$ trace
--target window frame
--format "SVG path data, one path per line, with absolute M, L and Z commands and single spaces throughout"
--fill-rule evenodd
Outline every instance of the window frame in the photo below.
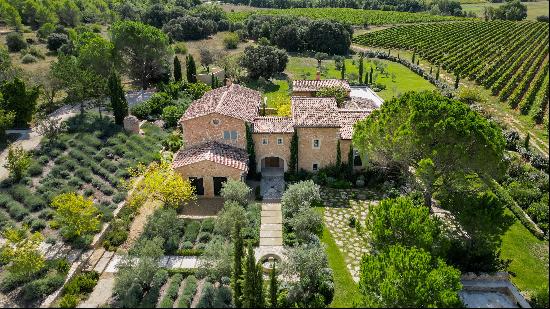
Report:
M 312 149 L 320 149 L 321 147 L 321 140 L 317 138 L 313 138 L 315 139 L 312 139 Z M 318 143 L 318 144 L 316 147 L 315 144 L 316 140 Z
M 282 137 L 278 137 L 277 140 L 277 145 L 284 145 L 284 139 Z
M 268 145 L 269 143 L 269 142 L 268 138 L 262 138 L 262 145 Z

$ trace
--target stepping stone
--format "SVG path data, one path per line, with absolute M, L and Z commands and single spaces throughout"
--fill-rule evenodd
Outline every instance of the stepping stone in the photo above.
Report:
M 120 262 L 122 258 L 121 256 L 117 255 L 115 255 L 111 260 L 105 270 L 105 273 L 114 273 L 118 272 L 118 265 Z
M 261 223 L 264 224 L 282 224 L 282 216 L 275 216 L 273 217 L 262 217 L 261 219 Z
M 276 238 L 261 238 L 260 241 L 260 247 L 263 246 L 282 246 L 283 242 L 283 241 L 282 237 L 278 237 Z
M 105 252 L 105 249 L 101 248 L 96 250 L 92 253 L 92 254 L 87 263 L 88 263 L 85 270 L 88 271 L 89 271 L 93 270 Z
M 280 217 L 282 220 L 282 213 L 279 211 L 261 211 L 261 217 Z
M 282 224 L 261 224 L 260 230 L 273 231 L 282 231 Z
M 282 231 L 277 231 L 261 230 L 260 233 L 260 239 L 263 238 L 272 238 L 276 237 L 278 238 L 282 238 Z
M 101 258 L 97 264 L 94 268 L 95 271 L 99 273 L 102 273 L 110 261 L 114 254 L 114 252 L 112 252 L 106 251 Z
M 263 204 L 262 207 L 262 211 L 281 211 L 281 204 L 277 203 L 278 204 Z

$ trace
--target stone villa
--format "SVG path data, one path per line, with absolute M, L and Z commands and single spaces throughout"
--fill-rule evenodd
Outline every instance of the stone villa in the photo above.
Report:
M 338 85 L 350 91 L 349 83 L 341 80 L 317 80 L 297 80 L 292 83 L 293 91 L 291 99 L 291 117 L 271 116 L 259 116 L 262 105 L 262 96 L 260 92 L 236 84 L 232 84 L 209 91 L 200 99 L 194 100 L 180 120 L 185 146 L 174 155 L 173 168 L 194 184 L 198 196 L 210 197 L 219 196 L 222 185 L 228 178 L 244 180 L 248 172 L 249 167 L 246 136 L 246 124 L 250 125 L 254 142 L 257 166 L 256 171 L 265 174 L 281 174 L 288 169 L 288 162 L 290 158 L 290 143 L 294 132 L 298 137 L 298 168 L 313 172 L 336 161 L 336 146 L 340 140 L 342 162 L 347 160 L 352 138 L 353 124 L 369 115 L 378 105 L 368 99 L 351 97 L 339 108 L 334 98 L 315 97 L 315 92 L 322 87 Z

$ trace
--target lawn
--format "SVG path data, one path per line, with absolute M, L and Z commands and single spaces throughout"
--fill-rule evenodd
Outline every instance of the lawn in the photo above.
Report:
M 414 90 L 418 91 L 425 90 L 432 90 L 437 89 L 433 85 L 404 66 L 400 64 L 385 60 L 369 59 L 365 59 L 364 66 L 364 72 L 370 71 L 370 67 L 376 68 L 376 63 L 385 66 L 386 74 L 381 74 L 376 71 L 373 75 L 376 83 L 382 84 L 387 88 L 377 93 L 385 100 L 388 100 L 405 92 Z M 313 58 L 299 57 L 291 56 L 285 72 L 292 79 L 314 79 L 317 69 L 317 60 Z M 341 78 L 341 72 L 336 69 L 334 60 L 322 60 L 321 78 Z M 347 79 L 351 79 L 356 80 L 358 73 L 358 57 L 345 59 Z
M 537 15 L 538 16 L 544 15 L 548 16 L 549 8 L 549 1 L 539 1 L 535 2 L 523 2 L 521 3 L 527 6 L 527 20 L 536 20 Z M 463 12 L 473 12 L 477 15 L 481 17 L 483 16 L 484 7 L 498 7 L 504 4 L 502 3 L 496 3 L 483 2 L 479 3 L 462 4 Z
M 513 283 L 522 291 L 532 291 L 544 284 L 548 284 L 549 276 L 548 277 L 549 246 L 548 241 L 540 240 L 535 237 L 522 225 L 520 221 L 516 220 L 510 228 L 502 237 L 501 257 L 507 259 L 511 259 L 512 261 L 509 267 L 509 271 L 515 275 L 512 279 Z
M 359 300 L 359 293 L 358 286 L 354 281 L 347 269 L 345 260 L 340 250 L 336 244 L 329 230 L 324 226 L 321 240 L 324 245 L 325 243 L 325 250 L 327 254 L 328 262 L 330 267 L 333 271 L 335 288 L 335 293 L 334 298 L 329 307 L 334 308 L 349 308 L 353 307 L 354 303 Z M 315 210 L 321 214 L 324 214 L 324 208 L 320 207 Z

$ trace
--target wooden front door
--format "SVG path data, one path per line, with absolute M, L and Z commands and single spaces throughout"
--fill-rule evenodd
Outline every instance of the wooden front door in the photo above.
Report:
M 264 159 L 265 161 L 265 167 L 268 168 L 279 168 L 280 166 L 280 161 L 278 157 L 268 157 Z
M 227 181 L 227 177 L 213 177 L 214 195 L 216 196 L 220 196 L 222 185 L 223 183 Z

